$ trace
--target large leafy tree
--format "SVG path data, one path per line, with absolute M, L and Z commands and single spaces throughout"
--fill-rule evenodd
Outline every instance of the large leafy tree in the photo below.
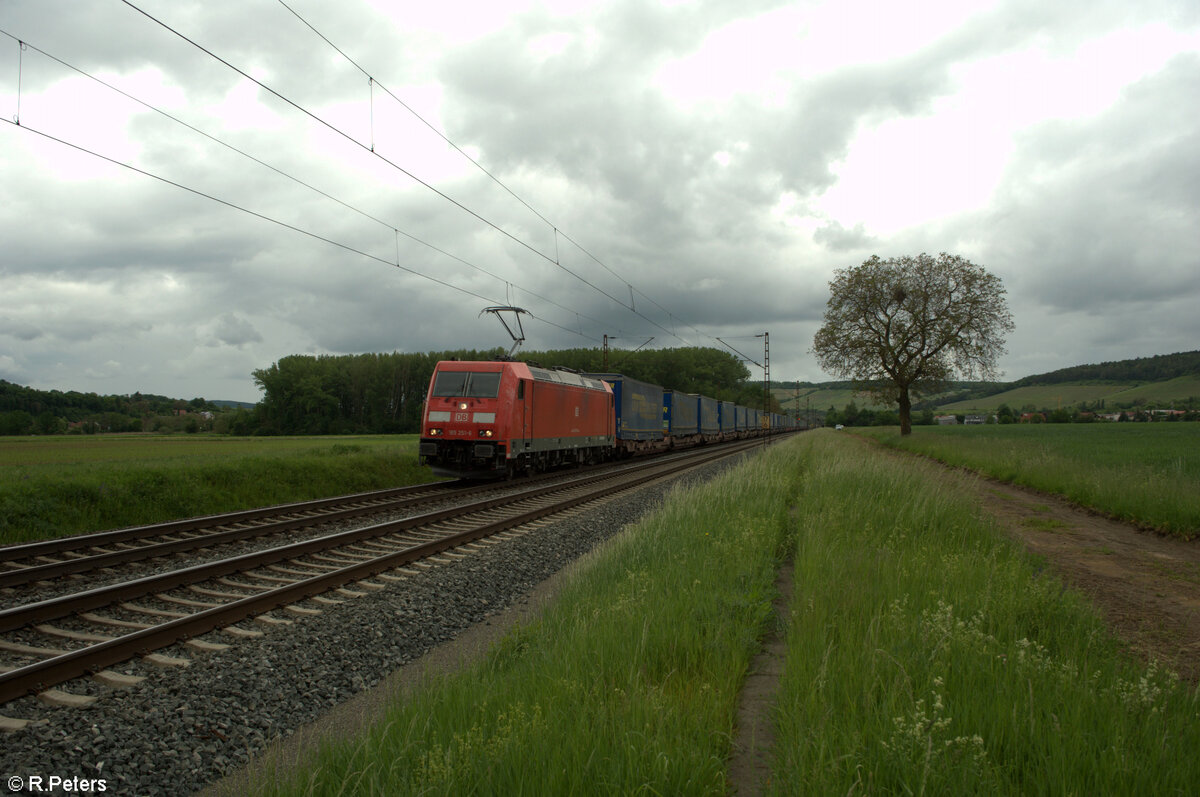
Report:
M 1004 334 L 1014 329 L 1000 279 L 960 256 L 942 253 L 935 257 L 923 254 L 884 260 L 874 256 L 857 267 L 836 270 L 822 326 L 814 338 L 813 352 L 824 370 L 840 378 L 854 380 L 858 389 L 898 405 L 902 435 L 911 434 L 911 397 L 938 392 L 956 375 L 963 379 L 995 379 L 997 358 L 1004 353 Z

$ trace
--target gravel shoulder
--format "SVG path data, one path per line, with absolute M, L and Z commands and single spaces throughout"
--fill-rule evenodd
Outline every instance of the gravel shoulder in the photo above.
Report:
M 702 481 L 741 461 L 738 456 L 668 481 L 649 482 L 640 489 L 540 526 L 469 557 L 422 571 L 382 589 L 267 631 L 262 638 L 238 641 L 224 651 L 192 656 L 192 666 L 149 672 L 146 682 L 127 690 L 103 689 L 90 680 L 71 681 L 62 688 L 75 693 L 98 693 L 101 699 L 82 709 L 50 708 L 29 697 L 5 707 L 12 715 L 41 721 L 4 737 L 0 753 L 0 771 L 11 777 L 51 776 L 104 779 L 109 792 L 172 795 L 210 789 L 210 793 L 243 793 L 246 780 L 220 781 L 230 776 L 245 778 L 247 763 L 257 767 L 274 760 L 280 773 L 326 736 L 342 737 L 366 726 L 385 706 L 389 695 L 418 684 L 425 673 L 443 673 L 474 657 L 515 623 L 529 617 L 554 593 L 563 569 L 656 507 L 675 484 Z M 139 661 L 113 669 L 147 670 Z
M 453 673 L 480 659 L 496 643 L 512 630 L 537 618 L 543 607 L 552 602 L 574 567 L 574 563 L 547 578 L 515 603 L 467 629 L 463 633 L 388 675 L 380 683 L 337 706 L 316 720 L 299 728 L 289 736 L 276 738 L 257 756 L 245 766 L 197 793 L 197 797 L 239 797 L 250 792 L 254 783 L 261 783 L 268 773 L 289 773 L 319 750 L 322 743 L 339 741 L 360 734 L 385 716 L 389 704 L 424 686 L 430 678 Z

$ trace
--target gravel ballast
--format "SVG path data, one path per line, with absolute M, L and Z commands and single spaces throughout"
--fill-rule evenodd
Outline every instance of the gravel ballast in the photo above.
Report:
M 439 565 L 337 606 L 321 606 L 322 612 L 273 629 L 243 622 L 266 632 L 261 638 L 236 641 L 217 633 L 205 638 L 231 643 L 229 650 L 200 654 L 180 648 L 163 652 L 192 658 L 190 667 L 157 670 L 141 664 L 115 668 L 147 675 L 145 682 L 128 690 L 99 688 L 91 681 L 63 684 L 66 691 L 101 695 L 87 708 L 50 708 L 29 697 L 7 705 L 0 713 L 46 721 L 1 736 L 0 771 L 9 790 L 28 794 L 29 777 L 104 780 L 107 793 L 176 794 L 195 792 L 244 766 L 271 742 L 323 717 L 332 708 L 373 687 L 390 674 L 529 595 L 539 584 L 658 505 L 674 483 L 704 481 L 741 459 L 732 458 L 669 482 L 656 483 L 577 513 L 452 563 Z

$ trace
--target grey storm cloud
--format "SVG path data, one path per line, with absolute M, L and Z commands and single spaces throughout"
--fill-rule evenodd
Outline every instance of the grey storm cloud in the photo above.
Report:
M 244 318 L 231 313 L 225 313 L 217 321 L 214 333 L 218 341 L 225 344 L 237 347 L 243 346 L 249 343 L 261 342 L 263 339 L 261 334 L 255 329 L 254 325 Z
M 704 345 L 772 330 L 772 356 L 791 377 L 823 378 L 806 353 L 820 318 L 832 272 L 870 257 L 954 250 L 1002 276 L 1018 319 L 1012 361 L 1025 372 L 1105 359 L 1117 345 L 1180 350 L 1197 337 L 1192 307 L 1200 297 L 1194 239 L 1200 205 L 1200 123 L 1192 109 L 1200 90 L 1196 47 L 1127 85 L 1109 106 L 1090 114 L 1046 112 L 1014 132 L 995 190 L 977 206 L 885 230 L 860 210 L 835 214 L 824 203 L 843 182 L 863 135 L 897 120 L 938 120 L 948 100 L 961 96 L 972 65 L 1030 51 L 1067 65 L 1090 43 L 1149 27 L 1195 36 L 1200 7 L 1188 0 L 1010 1 L 985 5 L 946 27 L 925 7 L 907 15 L 942 32 L 878 55 L 871 42 L 894 45 L 886 4 L 811 38 L 800 36 L 838 3 L 600 2 L 567 14 L 539 2 L 504 14 L 491 4 L 449 13 L 438 5 L 393 9 L 374 3 L 288 3 L 373 75 L 374 84 L 283 6 L 148 0 L 138 5 L 311 111 L 342 125 L 353 141 L 332 132 L 123 4 L 11 0 L 0 5 L 0 29 L 69 59 L 81 69 L 153 96 L 170 112 L 267 163 L 266 167 L 151 111 L 98 91 L 98 105 L 61 109 L 55 90 L 88 82 L 31 49 L 22 55 L 21 115 L 69 139 L 98 126 L 117 157 L 219 201 L 43 143 L 10 123 L 0 135 L 0 366 L 34 386 L 253 399 L 251 371 L 289 354 L 438 350 L 508 344 L 482 306 L 513 301 L 535 312 L 528 348 L 595 345 L 603 333 L 618 335 L 623 345 Z M 663 70 L 684 62 L 699 85 L 723 80 L 730 62 L 699 60 L 714 34 L 777 11 L 797 32 L 738 54 L 750 77 L 727 97 L 684 100 L 661 80 Z M 0 119 L 15 113 L 16 44 L 0 39 Z M 499 186 L 386 96 L 386 85 L 503 182 Z M 808 73 L 791 66 L 815 44 L 832 44 L 837 63 Z M 759 92 L 759 62 L 779 65 L 777 92 Z M 380 161 L 391 159 L 469 211 Z M 1017 96 L 1041 90 L 1036 77 L 1007 88 Z M 903 205 L 908 187 L 877 179 Z M 1071 346 L 1044 346 L 1049 330 Z M 414 150 L 414 130 L 434 143 Z
M 1161 72 L 1129 87 L 1116 105 L 1093 120 L 1048 122 L 1025 137 L 1010 168 L 998 205 L 983 224 L 992 231 L 994 256 L 1015 263 L 1039 262 L 1045 265 L 1018 278 L 1021 289 L 1033 300 L 1055 309 L 1107 312 L 1124 305 L 1159 301 L 1186 294 L 1200 297 L 1200 254 L 1194 241 L 1200 226 L 1200 119 L 1192 110 L 1192 99 L 1200 95 L 1200 56 L 1178 56 Z

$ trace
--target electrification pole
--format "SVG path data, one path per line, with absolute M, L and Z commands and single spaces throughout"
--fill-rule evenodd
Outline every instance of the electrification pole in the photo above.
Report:
M 764 428 L 770 429 L 769 400 L 769 387 L 770 383 L 769 364 L 769 332 L 765 332 L 760 335 L 754 336 L 764 338 L 764 361 L 763 365 L 764 371 L 764 403 L 763 408 L 764 416 L 763 423 L 765 424 Z

